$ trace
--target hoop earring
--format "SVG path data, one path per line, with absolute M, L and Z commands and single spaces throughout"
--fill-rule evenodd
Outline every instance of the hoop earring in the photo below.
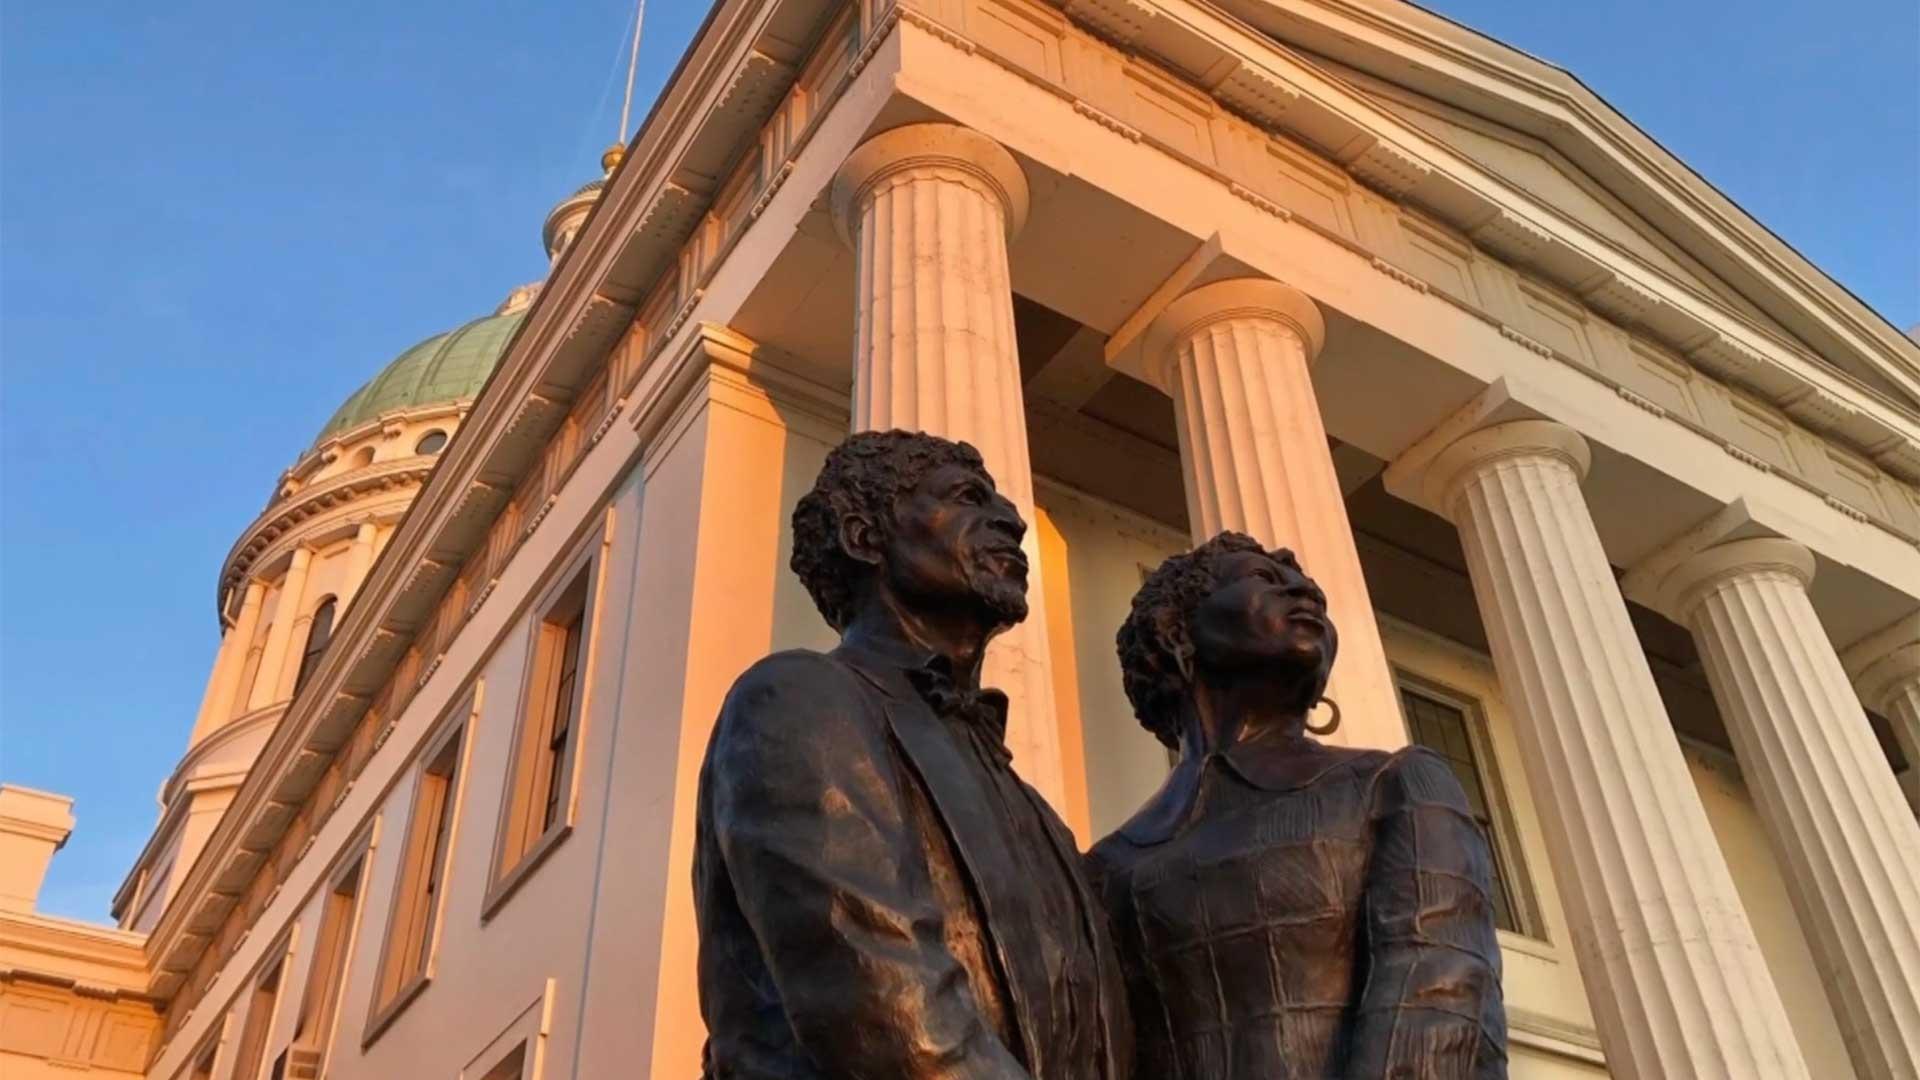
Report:
M 1338 729 L 1341 723 L 1342 715 L 1341 709 L 1337 701 L 1329 697 L 1323 696 L 1320 701 L 1331 708 L 1332 715 L 1330 719 L 1322 725 L 1316 726 L 1310 722 L 1306 724 L 1306 730 L 1313 735 L 1320 736 L 1330 735 Z

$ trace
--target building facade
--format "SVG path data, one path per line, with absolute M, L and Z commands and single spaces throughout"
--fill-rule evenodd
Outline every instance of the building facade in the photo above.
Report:
M 848 429 L 914 427 L 973 442 L 1031 522 L 1033 615 L 994 647 L 989 677 L 1012 693 L 1014 762 L 1090 843 L 1155 790 L 1169 762 L 1127 709 L 1111 641 L 1144 568 L 1226 527 L 1292 547 L 1329 594 L 1344 646 L 1332 687 L 1350 745 L 1428 744 L 1452 761 L 1495 848 L 1514 1076 L 1914 1078 L 1920 1029 L 1920 350 L 1563 72 L 1398 0 L 720 0 L 623 160 L 548 218 L 552 274 L 493 315 L 410 350 L 342 407 L 222 568 L 223 645 L 154 836 L 116 901 L 116 930 L 32 914 L 37 877 L 67 826 L 57 797 L 0 790 L 0 1065 L 32 1078 L 88 1070 L 169 1080 L 688 1077 L 700 1069 L 690 874 L 693 790 L 708 730 L 732 678 L 770 650 L 832 641 L 787 565 L 789 510 Z

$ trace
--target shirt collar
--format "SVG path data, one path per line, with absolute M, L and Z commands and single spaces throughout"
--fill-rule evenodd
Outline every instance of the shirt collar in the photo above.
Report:
M 1235 743 L 1224 750 L 1201 754 L 1186 753 L 1161 788 L 1119 831 L 1127 840 L 1139 846 L 1154 846 L 1171 840 L 1189 825 L 1208 771 L 1215 766 L 1259 790 L 1276 794 L 1306 788 L 1349 761 L 1351 756 L 1321 745 L 1303 734 L 1295 738 L 1259 740 Z
M 994 745 L 1004 748 L 1009 700 L 1005 693 L 995 688 L 961 690 L 955 682 L 950 659 L 891 634 L 865 634 L 844 638 L 838 651 L 883 691 L 896 700 L 915 698 L 924 701 L 935 714 L 979 725 Z

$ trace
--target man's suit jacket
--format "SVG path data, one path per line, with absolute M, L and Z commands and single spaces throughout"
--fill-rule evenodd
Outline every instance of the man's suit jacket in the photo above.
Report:
M 705 1075 L 713 1079 L 822 1077 L 1125 1080 L 1131 1047 L 1121 975 L 1098 902 L 1081 876 L 1071 835 L 1032 789 L 1022 788 L 1044 818 L 1052 852 L 1022 852 L 1004 827 L 963 737 L 925 703 L 897 661 L 844 645 L 829 655 L 797 650 L 765 658 L 736 681 L 716 725 L 700 779 L 694 878 L 701 937 L 699 966 L 702 1011 L 709 1030 Z M 1089 934 L 1099 970 L 1093 1000 L 1071 1004 L 1104 1034 L 1093 1060 L 1071 1060 L 1033 1033 L 1046 1030 L 1048 935 Z M 1023 916 L 1033 877 L 1056 866 L 1072 879 L 1086 925 L 1056 928 Z

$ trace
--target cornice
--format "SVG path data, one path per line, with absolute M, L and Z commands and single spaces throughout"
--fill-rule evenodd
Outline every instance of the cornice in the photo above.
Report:
M 209 758 L 217 755 L 230 745 L 255 733 L 262 727 L 271 728 L 286 710 L 288 702 L 282 701 L 246 713 L 228 722 L 189 748 L 163 786 L 161 796 L 163 805 L 171 806 L 181 793 L 197 767 Z
M 434 456 L 413 456 L 374 464 L 329 479 L 274 503 L 241 534 L 224 561 L 216 600 L 217 607 L 229 588 L 244 580 L 248 572 L 275 548 L 276 542 L 297 533 L 302 525 L 318 516 L 374 496 L 421 485 L 440 459 Z
M 143 949 L 146 935 L 37 913 L 0 912 L 0 980 L 22 979 L 63 988 L 94 997 L 146 1001 L 147 970 Z M 79 966 L 120 975 L 113 983 L 71 975 L 71 970 Z M 34 957 L 43 957 L 45 962 L 35 962 Z

